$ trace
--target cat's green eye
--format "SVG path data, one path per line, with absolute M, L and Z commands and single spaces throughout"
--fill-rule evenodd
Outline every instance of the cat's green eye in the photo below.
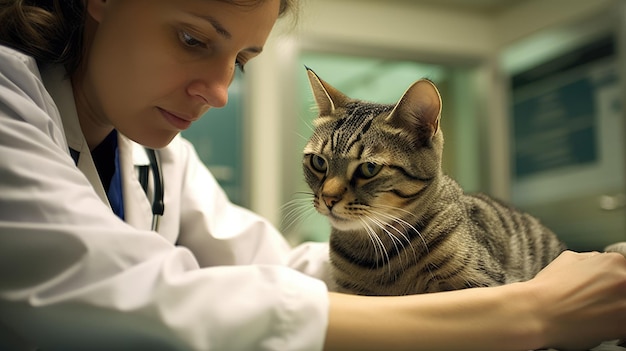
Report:
M 360 164 L 357 169 L 356 173 L 358 177 L 368 179 L 373 177 L 379 173 L 382 168 L 382 165 L 370 162 L 366 162 L 361 164 Z
M 325 173 L 327 169 L 327 165 L 326 161 L 322 156 L 316 155 L 311 155 L 310 162 L 311 167 L 316 171 L 318 172 Z

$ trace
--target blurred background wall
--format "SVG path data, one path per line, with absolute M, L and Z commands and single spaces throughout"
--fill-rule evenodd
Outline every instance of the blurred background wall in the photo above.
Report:
M 443 101 L 442 126 L 446 139 L 443 168 L 469 192 L 482 191 L 510 202 L 538 216 L 575 250 L 600 249 L 604 244 L 626 239 L 625 185 L 626 181 L 624 96 L 626 5 L 618 0 L 303 0 L 297 24 L 285 19 L 269 40 L 262 55 L 247 66 L 245 76 L 236 76 L 227 108 L 213 110 L 184 135 L 194 142 L 200 155 L 235 202 L 269 218 L 293 242 L 327 239 L 329 229 L 325 219 L 315 214 L 310 203 L 305 211 L 300 193 L 308 190 L 302 181 L 301 152 L 315 115 L 304 66 L 312 68 L 321 78 L 353 97 L 393 104 L 412 82 L 424 76 L 434 81 L 440 89 Z

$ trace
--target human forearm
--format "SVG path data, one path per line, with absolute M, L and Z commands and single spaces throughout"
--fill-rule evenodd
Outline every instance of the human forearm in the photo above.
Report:
M 524 298 L 525 290 L 515 284 L 510 286 L 464 290 L 444 293 L 395 297 L 361 297 L 332 294 L 329 327 L 325 350 L 430 350 L 527 350 L 541 345 L 539 327 L 528 301 Z
M 526 350 L 548 347 L 563 349 L 588 349 L 606 340 L 626 338 L 626 259 L 618 254 L 577 253 L 565 252 L 541 272 L 531 281 L 490 288 L 469 289 L 443 293 L 397 297 L 366 297 L 331 294 L 329 324 L 325 344 L 326 350 L 487 350 Z

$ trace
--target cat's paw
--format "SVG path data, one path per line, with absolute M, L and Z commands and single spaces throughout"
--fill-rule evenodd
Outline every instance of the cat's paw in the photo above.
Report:
M 619 242 L 610 245 L 605 248 L 605 252 L 615 252 L 620 253 L 626 257 L 626 242 Z

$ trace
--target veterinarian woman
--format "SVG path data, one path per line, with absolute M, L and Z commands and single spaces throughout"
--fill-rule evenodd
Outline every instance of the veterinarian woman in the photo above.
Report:
M 403 297 L 361 297 L 329 293 L 324 281 L 327 256 L 324 244 L 309 244 L 292 249 L 267 221 L 231 204 L 189 144 L 178 135 L 210 108 L 225 106 L 233 72 L 260 53 L 277 17 L 294 7 L 290 0 L 1 0 L 0 5 L 0 211 L 0 350 L 279 350 L 527 350 L 543 346 L 582 347 L 626 336 L 626 259 L 617 254 L 566 253 L 529 282 L 500 287 Z

